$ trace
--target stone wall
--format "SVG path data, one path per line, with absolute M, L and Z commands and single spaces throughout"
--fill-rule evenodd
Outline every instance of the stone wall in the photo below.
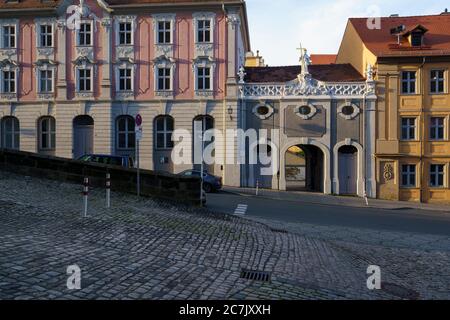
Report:
M 117 191 L 131 193 L 136 193 L 136 183 L 137 175 L 135 169 L 127 169 L 122 167 L 83 162 L 19 151 L 0 149 L 0 169 L 26 175 L 33 176 L 67 182 L 82 184 L 84 177 L 89 177 L 91 187 L 105 188 L 106 173 L 110 173 L 111 179 L 112 190 Z M 198 205 L 200 197 L 200 179 L 193 177 L 184 177 L 166 173 L 141 170 L 141 195 L 192 205 Z

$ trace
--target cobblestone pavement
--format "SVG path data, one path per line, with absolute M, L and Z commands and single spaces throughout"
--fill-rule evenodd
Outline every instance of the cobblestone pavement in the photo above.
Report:
M 112 193 L 112 209 L 105 209 L 104 190 L 93 190 L 90 197 L 88 218 L 82 218 L 81 186 L 18 176 L 0 171 L 0 299 L 450 299 L 450 254 L 449 239 L 432 239 L 423 235 L 410 235 L 390 234 L 368 235 L 369 241 L 364 241 L 364 231 L 322 229 L 306 225 L 292 225 L 263 221 L 253 221 L 232 216 L 213 214 L 205 210 L 183 208 L 122 194 Z M 371 291 L 366 288 L 367 268 L 371 264 L 380 265 L 385 286 L 383 290 Z M 82 269 L 81 290 L 67 290 L 67 267 L 76 264 Z M 272 272 L 270 283 L 240 279 L 241 268 Z M 391 240 L 401 238 L 405 241 L 390 246 Z

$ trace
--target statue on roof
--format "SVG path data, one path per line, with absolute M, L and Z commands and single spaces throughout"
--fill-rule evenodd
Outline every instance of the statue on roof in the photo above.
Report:
M 307 52 L 307 49 L 302 47 L 301 43 L 300 46 L 300 48 L 296 49 L 300 51 L 300 60 L 299 60 L 301 68 L 301 74 L 306 75 L 304 74 L 309 74 L 309 65 L 311 65 L 311 61 L 310 57 Z

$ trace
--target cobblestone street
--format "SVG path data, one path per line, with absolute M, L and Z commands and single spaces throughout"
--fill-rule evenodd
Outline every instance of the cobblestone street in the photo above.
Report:
M 112 209 L 105 209 L 105 191 L 98 189 L 91 192 L 89 202 L 89 218 L 82 218 L 82 186 L 32 178 L 0 172 L 0 299 L 331 299 L 450 299 L 450 237 L 444 237 L 369 231 L 295 224 L 271 223 L 212 213 L 205 210 L 182 208 L 124 194 L 112 193 Z M 368 265 L 380 265 L 384 289 L 371 291 L 366 287 Z M 67 290 L 67 267 L 76 264 L 81 268 L 81 290 Z M 242 269 L 271 272 L 271 282 L 259 282 L 240 278 Z

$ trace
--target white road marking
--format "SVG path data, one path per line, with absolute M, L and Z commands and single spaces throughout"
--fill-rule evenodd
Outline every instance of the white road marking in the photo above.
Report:
M 247 211 L 248 207 L 248 205 L 243 204 L 239 204 L 236 209 L 234 213 L 236 215 L 245 215 Z

